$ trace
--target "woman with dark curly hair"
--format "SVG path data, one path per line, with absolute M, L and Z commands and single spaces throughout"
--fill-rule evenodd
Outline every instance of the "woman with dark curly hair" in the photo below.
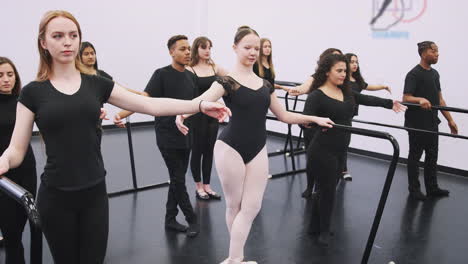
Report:
M 304 107 L 304 115 L 327 116 L 336 124 L 351 126 L 351 120 L 354 114 L 354 107 L 358 104 L 383 107 L 392 109 L 396 112 L 404 111 L 406 107 L 395 101 L 360 94 L 352 91 L 349 86 L 348 65 L 346 57 L 342 55 L 328 55 L 319 62 L 309 94 Z M 337 180 L 342 171 L 341 160 L 349 145 L 350 133 L 339 129 L 330 129 L 328 130 L 317 130 L 307 152 L 307 166 L 313 171 L 318 186 L 317 197 L 313 201 L 312 213 L 309 231 L 311 235 L 318 235 L 318 243 L 323 246 L 328 246 L 330 237 L 330 225 L 335 196 L 335 188 Z
M 386 90 L 391 94 L 391 87 L 384 85 L 368 85 L 361 74 L 360 69 L 359 63 L 357 55 L 350 53 L 345 54 L 348 61 L 350 70 L 350 76 L 349 74 L 350 79 L 349 84 L 351 89 L 356 92 L 360 93 L 364 90 L 371 91 Z M 348 170 L 347 165 L 347 154 L 346 152 L 344 157 L 343 172 L 343 179 L 351 182 L 352 177 Z M 355 110 L 355 116 L 359 115 L 358 114 L 359 107 L 360 106 L 356 105 Z

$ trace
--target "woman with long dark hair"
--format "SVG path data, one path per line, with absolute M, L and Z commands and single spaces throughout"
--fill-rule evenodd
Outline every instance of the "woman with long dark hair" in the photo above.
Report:
M 114 79 L 109 74 L 102 70 L 98 68 L 97 53 L 95 48 L 92 43 L 85 41 L 81 43 L 81 45 L 79 54 L 79 57 L 84 66 L 86 67 L 91 74 L 93 74 L 107 78 L 111 80 Z
M 210 185 L 213 160 L 213 151 L 215 142 L 217 137 L 219 124 L 218 120 L 202 114 L 197 114 L 191 118 L 193 141 L 190 165 L 192 174 L 196 185 L 196 197 L 201 200 L 216 199 L 221 199 L 221 196 L 212 189 Z M 196 82 L 197 90 L 195 94 L 199 96 L 209 89 L 218 76 L 222 76 L 226 75 L 226 71 L 212 60 L 211 55 L 212 41 L 206 37 L 202 36 L 194 39 L 191 49 L 191 62 L 187 68 L 190 71 L 196 76 Z
M 20 93 L 21 85 L 20 77 L 16 68 L 12 61 L 4 57 L 0 57 L 0 153 L 6 150 L 12 137 L 16 119 L 17 100 Z M 5 264 L 25 264 L 24 254 L 24 250 L 22 242 L 22 235 L 27 218 L 24 208 L 11 198 L 0 192 L 0 229 L 3 234 L 6 257 Z M 24 188 L 35 196 L 37 180 L 35 158 L 29 141 L 26 145 L 26 150 L 23 163 L 18 168 L 10 170 L 4 175 Z
M 83 66 L 79 59 L 79 51 L 82 33 L 79 24 L 73 15 L 66 11 L 57 10 L 47 12 L 40 21 L 37 42 L 40 59 L 36 81 L 31 82 L 23 88 L 18 99 L 16 121 L 9 146 L 0 157 L 0 175 L 6 174 L 12 169 L 21 165 L 27 152 L 34 122 L 36 123 L 43 138 L 46 150 L 47 160 L 41 179 L 37 202 L 41 220 L 41 228 L 50 248 L 55 264 L 103 263 L 107 246 L 109 222 L 109 210 L 105 179 L 105 171 L 96 128 L 99 118 L 101 105 L 106 102 L 128 110 L 158 116 L 166 116 L 188 113 L 196 113 L 200 111 L 222 120 L 230 110 L 220 104 L 195 100 L 190 101 L 162 98 L 149 98 L 131 93 L 109 79 L 94 75 Z
M 360 93 L 364 90 L 371 91 L 386 90 L 391 94 L 391 87 L 384 85 L 368 85 L 365 81 L 361 73 L 358 58 L 356 54 L 350 53 L 345 54 L 345 55 L 349 63 L 350 72 L 349 79 L 350 77 L 349 84 L 350 88 L 355 92 Z M 352 177 L 348 170 L 347 163 L 347 152 L 343 159 L 343 179 L 348 181 L 352 181 Z M 357 116 L 359 109 L 359 105 L 356 105 L 355 110 L 355 116 Z
M 344 55 L 328 55 L 321 60 L 314 75 L 314 80 L 310 88 L 311 92 L 308 96 L 304 109 L 304 115 L 327 116 L 337 124 L 350 126 L 354 111 L 355 105 L 359 104 L 371 106 L 377 106 L 392 109 L 396 112 L 403 111 L 407 108 L 396 101 L 355 93 L 349 87 L 349 75 L 347 59 Z M 330 226 L 335 198 L 336 182 L 342 171 L 341 160 L 349 145 L 350 133 L 345 131 L 333 128 L 326 130 L 318 129 L 307 151 L 307 166 L 312 169 L 318 186 L 317 196 L 313 201 L 312 212 L 309 233 L 319 236 L 317 241 L 324 246 L 328 246 L 330 237 Z

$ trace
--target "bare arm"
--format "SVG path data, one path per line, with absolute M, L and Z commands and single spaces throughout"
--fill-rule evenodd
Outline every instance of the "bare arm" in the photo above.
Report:
M 449 111 L 441 111 L 443 115 L 447 121 L 452 134 L 458 134 L 458 128 Z M 439 96 L 440 106 L 447 106 L 445 101 L 443 97 L 441 92 L 439 92 Z
M 411 94 L 404 94 L 403 97 L 403 102 L 413 103 L 415 104 L 419 104 L 421 108 L 428 110 L 430 110 L 432 106 L 430 102 L 426 99 L 422 97 L 416 97 Z
M 121 108 L 126 109 L 132 112 L 137 112 L 157 116 L 173 116 L 186 113 L 195 113 L 199 112 L 200 99 L 196 98 L 190 101 L 188 100 L 183 100 L 167 98 L 151 98 L 146 96 L 142 96 L 129 92 L 117 84 L 115 84 L 112 92 L 108 100 L 109 103 Z
M 305 115 L 297 113 L 293 113 L 286 110 L 283 105 L 281 105 L 274 92 L 271 95 L 271 100 L 270 109 L 273 113 L 278 119 L 279 121 L 284 122 L 290 124 L 302 124 L 307 125 L 311 123 L 315 123 L 321 126 L 332 127 L 333 122 L 328 118 L 321 118 L 321 117 Z
M 4 174 L 11 168 L 15 168 L 19 166 L 22 162 L 27 151 L 30 142 L 34 120 L 34 113 L 32 112 L 26 107 L 21 103 L 17 103 L 16 121 L 12 137 L 8 148 L 4 152 L 0 158 L 0 175 Z
M 313 77 L 309 77 L 304 83 L 298 86 L 289 89 L 289 94 L 293 96 L 296 96 L 309 93 L 310 92 L 310 88 L 312 84 L 314 79 Z
M 370 91 L 387 90 L 390 94 L 391 92 L 391 90 L 389 86 L 381 85 L 368 85 L 366 88 L 366 90 Z

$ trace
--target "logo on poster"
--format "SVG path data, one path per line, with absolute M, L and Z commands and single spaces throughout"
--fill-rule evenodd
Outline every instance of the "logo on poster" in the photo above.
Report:
M 410 32 L 406 30 L 397 30 L 403 28 L 405 24 L 413 23 L 421 18 L 427 10 L 427 0 L 372 0 L 372 19 L 370 23 L 373 39 L 409 39 L 410 35 Z

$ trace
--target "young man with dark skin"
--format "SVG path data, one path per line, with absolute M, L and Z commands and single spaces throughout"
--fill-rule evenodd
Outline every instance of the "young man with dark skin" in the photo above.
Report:
M 191 144 L 191 137 L 186 137 L 178 131 L 175 121 L 175 116 L 155 117 L 155 125 L 157 144 L 168 169 L 170 178 L 170 184 L 166 208 L 165 227 L 170 230 L 181 232 L 187 232 L 187 236 L 193 237 L 197 235 L 199 231 L 199 226 L 197 222 L 197 217 L 190 202 L 185 183 L 185 176 L 188 167 Z M 195 76 L 184 67 L 190 63 L 190 45 L 186 36 L 182 35 L 177 35 L 170 38 L 167 44 L 172 60 L 171 65 L 166 66 L 155 71 L 142 94 L 151 97 L 165 97 L 178 99 L 191 100 L 196 96 L 195 91 Z M 122 120 L 133 113 L 128 111 L 122 111 L 115 116 L 114 123 L 119 126 L 124 126 Z M 188 227 L 177 222 L 176 218 L 178 211 L 177 205 L 181 209 L 189 225 Z
M 438 117 L 438 110 L 432 109 L 433 105 L 447 106 L 441 92 L 440 77 L 438 72 L 431 66 L 437 63 L 439 55 L 438 47 L 433 41 L 425 41 L 418 44 L 418 52 L 421 58 L 420 63 L 411 70 L 407 75 L 405 81 L 403 100 L 405 102 L 419 104 L 420 107 L 409 107 L 405 114 L 405 126 L 407 127 L 428 130 L 437 132 L 440 121 Z M 408 178 L 410 197 L 417 200 L 425 200 L 427 197 L 421 191 L 419 180 L 419 170 L 418 163 L 424 150 L 425 153 L 424 168 L 424 179 L 427 195 L 430 197 L 443 197 L 449 195 L 449 191 L 439 188 L 437 180 L 438 136 L 438 135 L 408 131 L 409 137 L 408 174 Z M 458 128 L 449 111 L 441 111 L 447 121 L 452 134 L 458 134 Z

